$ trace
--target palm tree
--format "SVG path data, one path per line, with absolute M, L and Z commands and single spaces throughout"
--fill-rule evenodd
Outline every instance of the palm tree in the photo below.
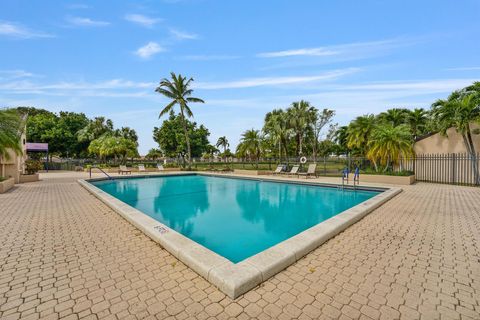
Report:
M 291 129 L 289 124 L 288 117 L 287 113 L 280 109 L 276 109 L 271 112 L 267 113 L 265 117 L 265 122 L 263 130 L 265 134 L 269 135 L 275 142 L 275 144 L 278 144 L 278 152 L 280 163 L 282 158 L 282 149 L 284 150 L 285 156 L 288 162 L 288 142 L 291 133 Z
M 474 94 L 477 100 L 480 104 L 480 81 L 477 81 L 472 84 L 473 85 L 468 86 L 460 91 L 460 94 L 465 96 L 466 95 Z
M 478 165 L 477 155 L 472 137 L 472 135 L 478 133 L 471 129 L 471 124 L 475 122 L 480 123 L 480 92 L 464 93 L 459 91 L 455 91 L 445 100 L 437 100 L 432 106 L 433 114 L 442 134 L 446 136 L 448 128 L 454 128 L 462 136 L 464 144 L 468 153 L 472 159 L 472 164 L 475 182 L 480 185 L 480 175 Z
M 252 129 L 244 132 L 242 135 L 239 146 L 237 148 L 237 153 L 252 158 L 256 159 L 256 166 L 258 169 L 258 163 L 260 158 L 261 152 L 261 148 L 262 138 L 258 130 Z
M 429 118 L 428 116 L 428 112 L 426 111 L 422 108 L 417 108 L 412 111 L 409 111 L 407 117 L 407 122 L 410 127 L 413 138 L 416 139 L 420 134 L 425 133 L 425 132 Z
M 370 115 L 359 116 L 348 125 L 347 132 L 347 146 L 349 149 L 356 148 L 364 152 L 367 144 L 369 140 L 371 132 L 372 132 L 376 125 L 377 121 L 373 114 L 368 114 Z
M 113 133 L 113 121 L 102 116 L 95 118 L 88 123 L 85 127 L 77 132 L 77 137 L 80 142 L 87 141 L 92 141 L 96 139 L 105 134 Z
M 162 157 L 163 155 L 162 151 L 160 149 L 152 148 L 148 151 L 148 152 L 146 156 L 145 156 L 147 159 L 151 159 L 156 160 Z
M 332 135 L 332 140 L 339 146 L 339 150 L 337 151 L 343 152 L 347 152 L 348 154 L 348 126 L 342 126 L 337 129 L 336 130 L 334 126 L 332 129 L 333 130 Z
M 229 146 L 229 143 L 226 137 L 227 136 L 221 136 L 223 137 L 219 137 L 216 144 L 216 147 L 223 147 L 224 153 L 225 161 L 226 163 L 226 150 Z
M 298 156 L 301 156 L 303 152 L 302 148 L 303 146 L 303 140 L 307 132 L 307 130 L 311 129 L 311 124 L 314 120 L 314 116 L 316 109 L 310 105 L 308 101 L 300 100 L 302 101 L 292 103 L 291 107 L 287 109 L 290 125 L 295 133 L 297 145 L 297 152 Z
M 368 150 L 366 155 L 374 164 L 374 165 L 377 170 L 377 160 L 380 160 L 380 163 L 385 166 L 384 172 L 388 169 L 391 163 L 396 164 L 400 157 L 408 156 L 413 154 L 413 142 L 409 127 L 406 125 L 393 126 L 390 124 L 379 124 L 372 132 L 368 142 Z
M 22 153 L 21 141 L 21 135 L 23 131 L 23 120 L 16 110 L 7 109 L 5 110 L 0 110 L 0 156 L 9 159 L 10 155 L 7 149 L 12 149 L 15 153 L 20 154 Z
M 379 114 L 379 120 L 384 121 L 389 123 L 394 127 L 405 123 L 409 111 L 408 109 L 400 108 L 393 108 Z
M 178 76 L 173 72 L 171 72 L 171 80 L 165 78 L 161 80 L 159 86 L 154 90 L 157 92 L 172 100 L 171 102 L 165 106 L 158 116 L 160 117 L 168 113 L 173 109 L 175 105 L 178 105 L 180 109 L 180 114 L 187 146 L 189 168 L 191 168 L 191 151 L 189 135 L 187 129 L 186 118 L 184 116 L 193 117 L 193 113 L 188 105 L 190 103 L 205 103 L 202 99 L 191 96 L 194 90 L 189 87 L 193 81 L 193 77 L 188 79 L 180 74 Z

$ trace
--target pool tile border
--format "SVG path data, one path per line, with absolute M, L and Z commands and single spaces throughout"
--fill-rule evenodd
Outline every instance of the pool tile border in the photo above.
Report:
M 376 188 L 372 187 L 359 187 L 363 190 L 379 190 L 383 192 L 312 227 L 278 244 L 236 264 L 201 245 L 105 192 L 88 182 L 107 179 L 98 179 L 78 180 L 78 183 L 153 240 L 162 246 L 173 255 L 233 299 L 240 296 L 289 266 L 362 218 L 402 191 L 402 189 L 397 187 Z M 315 182 L 304 182 L 263 177 L 257 178 L 241 177 L 223 174 L 219 175 L 213 174 L 194 173 L 203 175 L 287 183 L 332 187 L 338 188 L 342 186 Z M 158 175 L 132 175 L 128 177 L 115 177 L 117 178 L 133 178 L 182 175 L 193 175 L 182 173 L 170 173 Z

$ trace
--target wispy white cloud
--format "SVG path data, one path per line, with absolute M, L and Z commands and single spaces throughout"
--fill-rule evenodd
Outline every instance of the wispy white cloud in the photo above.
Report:
M 410 46 L 427 41 L 429 39 L 419 38 L 409 38 L 401 37 L 386 40 L 362 42 L 357 42 L 309 48 L 299 48 L 259 53 L 255 56 L 272 61 L 277 63 L 263 67 L 263 70 L 283 68 L 299 67 L 303 66 L 341 62 L 368 59 L 381 56 L 385 56 L 398 49 Z
M 181 56 L 176 59 L 178 59 L 182 60 L 199 61 L 210 61 L 229 60 L 233 60 L 241 58 L 239 57 L 241 56 L 233 55 L 184 55 L 186 56 Z
M 291 57 L 296 56 L 328 56 L 351 55 L 355 55 L 368 53 L 372 53 L 379 50 L 385 50 L 414 44 L 418 41 L 401 38 L 394 38 L 396 39 L 382 40 L 378 41 L 358 42 L 336 45 L 326 46 L 311 48 L 304 48 L 270 52 L 265 52 L 257 54 L 258 57 L 269 58 Z
M 110 22 L 98 20 L 94 20 L 90 18 L 86 17 L 67 17 L 66 19 L 69 23 L 70 24 L 75 26 L 90 27 L 102 27 L 110 25 Z
M 48 84 L 40 84 L 29 81 L 17 81 L 5 83 L 0 83 L 0 90 L 30 91 L 31 90 L 85 90 L 108 89 L 120 89 L 143 88 L 152 88 L 156 84 L 152 82 L 138 82 L 121 79 L 112 79 L 110 80 L 95 82 L 59 82 Z
M 54 37 L 51 34 L 36 30 L 35 31 L 29 28 L 22 25 L 18 24 L 12 22 L 0 21 L 0 36 L 6 36 L 14 38 L 20 38 L 24 39 L 35 38 L 45 38 Z
M 308 76 L 288 76 L 255 78 L 221 82 L 200 82 L 194 85 L 196 88 L 203 89 L 223 89 L 246 88 L 266 86 L 275 86 L 295 84 L 331 80 L 357 72 L 361 69 L 355 68 L 346 68 L 348 69 L 337 70 L 326 72 L 318 75 Z
M 296 49 L 280 51 L 272 52 L 259 53 L 257 56 L 267 58 L 283 57 L 296 56 L 328 56 L 337 55 L 341 52 L 337 50 L 337 51 L 321 47 L 319 48 L 310 48 Z
M 475 71 L 480 70 L 480 66 L 477 67 L 473 66 L 471 67 L 462 67 L 450 68 L 444 69 L 447 71 Z
M 143 98 L 150 97 L 154 98 L 153 88 L 155 88 L 156 83 L 152 82 L 138 82 L 121 79 L 112 79 L 110 80 L 95 82 L 70 82 L 38 83 L 27 80 L 21 80 L 6 82 L 0 82 L 0 92 L 3 95 L 30 96 L 28 95 L 43 96 L 74 97 L 97 97 L 120 98 Z
M 128 14 L 126 15 L 125 16 L 125 20 L 142 26 L 145 27 L 151 28 L 152 27 L 156 24 L 162 21 L 162 19 L 158 18 L 154 18 L 139 14 Z
M 157 43 L 152 41 L 146 44 L 135 51 L 135 54 L 141 58 L 146 59 L 147 59 L 156 54 L 165 51 L 165 49 Z
M 10 79 L 27 78 L 34 77 L 39 76 L 34 74 L 33 73 L 22 70 L 0 70 L 0 80 Z
M 178 30 L 179 29 L 170 28 L 169 31 L 170 33 L 175 39 L 180 40 L 191 40 L 198 39 L 198 35 L 196 34 Z

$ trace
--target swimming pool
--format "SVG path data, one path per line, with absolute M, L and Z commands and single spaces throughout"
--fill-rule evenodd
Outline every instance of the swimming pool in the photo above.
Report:
M 403 190 L 395 187 L 358 187 L 354 190 L 335 185 L 295 180 L 290 178 L 267 177 L 255 178 L 234 175 L 178 172 L 151 176 L 146 175 L 125 177 L 118 177 L 113 181 L 101 179 L 78 180 L 79 184 L 196 272 L 233 299 L 238 297 L 284 269 L 365 216 Z
M 340 190 L 336 188 L 311 185 L 200 175 L 178 175 L 172 176 L 108 180 L 92 182 L 98 188 L 218 254 L 234 263 L 238 263 L 338 214 L 381 193 L 377 191 L 355 190 Z

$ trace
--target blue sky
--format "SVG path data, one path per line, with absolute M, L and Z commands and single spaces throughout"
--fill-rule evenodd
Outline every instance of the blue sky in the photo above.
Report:
M 235 148 L 242 131 L 251 128 L 261 129 L 264 114 L 274 108 L 287 107 L 293 100 L 306 99 L 316 107 L 336 109 L 336 121 L 343 125 L 356 116 L 368 113 L 376 113 L 391 107 L 428 107 L 435 99 L 446 97 L 449 92 L 480 79 L 480 0 L 448 1 L 357 1 L 230 1 L 196 0 L 134 1 L 42 1 L 1 0 L 0 8 L 0 106 L 9 107 L 24 105 L 40 107 L 53 111 L 65 110 L 83 112 L 90 116 L 104 115 L 114 120 L 115 126 L 130 126 L 139 132 L 141 154 L 156 146 L 151 136 L 153 127 L 162 125 L 157 113 L 167 101 L 154 92 L 157 83 L 171 71 L 194 77 L 196 96 L 203 98 L 207 103 L 192 105 L 196 121 L 210 128 L 212 141 L 225 134 Z

